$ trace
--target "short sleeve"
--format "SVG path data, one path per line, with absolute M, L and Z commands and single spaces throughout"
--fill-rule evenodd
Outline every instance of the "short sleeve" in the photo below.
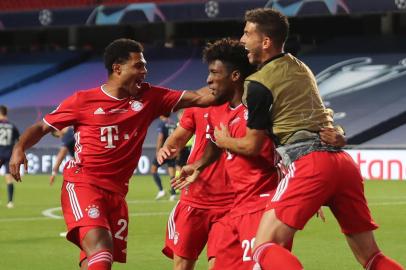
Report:
M 66 99 L 53 111 L 45 116 L 43 120 L 45 123 L 58 130 L 60 130 L 68 126 L 75 125 L 78 119 L 77 117 L 78 111 L 77 109 L 78 105 L 78 94 L 76 93 Z
M 192 132 L 195 132 L 196 128 L 196 124 L 194 114 L 194 109 L 192 108 L 189 108 L 185 109 L 180 120 L 180 126 L 185 129 Z
M 269 116 L 269 112 L 273 103 L 273 99 L 271 91 L 261 84 L 260 83 L 251 81 L 248 85 L 247 93 L 247 97 L 248 117 L 247 126 L 252 129 L 263 130 L 269 129 L 271 126 L 271 120 Z
M 165 88 L 159 87 L 153 87 L 149 90 L 154 91 L 154 92 L 157 96 L 158 94 L 157 101 L 160 101 L 157 105 L 157 116 L 162 115 L 166 115 L 172 112 L 180 100 L 184 92 L 185 91 L 177 91 Z

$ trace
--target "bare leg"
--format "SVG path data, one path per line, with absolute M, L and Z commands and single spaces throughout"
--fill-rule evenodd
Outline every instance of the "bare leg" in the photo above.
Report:
M 80 270 L 87 270 L 88 268 L 88 266 L 87 259 L 86 259 L 82 261 L 81 264 Z
M 367 231 L 369 232 L 364 232 L 356 234 L 346 235 L 346 238 L 349 245 L 354 255 L 359 263 L 364 266 L 367 262 L 370 257 L 380 251 L 375 241 L 374 236 L 372 231 Z
M 214 266 L 216 258 L 215 260 L 215 257 L 213 257 L 209 259 L 208 264 L 208 270 L 212 270 Z
M 191 260 L 175 255 L 174 254 L 173 265 L 173 269 L 176 270 L 193 270 L 196 262 L 195 260 Z
M 87 268 L 82 269 L 92 269 L 95 267 L 98 267 L 94 269 L 101 269 L 110 270 L 113 260 L 112 256 L 113 252 L 113 241 L 112 236 L 110 231 L 105 228 L 101 227 L 97 227 L 88 231 L 82 241 L 81 246 L 87 257 L 87 263 L 86 261 Z M 101 254 L 105 260 L 92 260 L 95 258 L 99 258 Z M 105 259 L 109 259 L 108 261 Z
M 272 242 L 284 247 L 288 248 L 291 244 L 291 242 L 297 230 L 287 225 L 282 222 L 276 217 L 274 209 L 266 211 L 263 215 L 258 228 L 255 240 L 254 250 L 260 245 L 267 242 Z

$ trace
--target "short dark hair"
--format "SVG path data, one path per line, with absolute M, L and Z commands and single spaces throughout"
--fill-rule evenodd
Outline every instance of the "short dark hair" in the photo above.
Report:
M 137 53 L 143 53 L 143 46 L 138 42 L 134 40 L 122 38 L 123 39 L 118 39 L 109 44 L 105 49 L 104 54 L 104 64 L 107 70 L 109 75 L 113 73 L 112 65 L 116 63 L 120 64 L 124 63 L 129 59 L 130 53 L 134 52 Z
M 203 59 L 206 63 L 210 63 L 216 60 L 218 60 L 224 63 L 230 72 L 234 70 L 239 70 L 242 76 L 242 79 L 244 79 L 255 71 L 255 67 L 249 63 L 247 50 L 245 48 L 238 40 L 233 40 L 229 38 L 224 38 L 209 44 L 204 48 L 203 53 Z
M 275 44 L 281 48 L 285 42 L 287 38 L 289 30 L 289 24 L 288 19 L 285 15 L 278 11 L 274 9 L 268 8 L 256 8 L 258 9 L 248 10 L 245 15 L 245 21 L 248 22 L 255 23 L 259 31 L 265 35 L 271 38 Z
M 6 106 L 2 105 L 0 105 L 0 114 L 4 116 L 8 116 L 7 115 L 8 110 Z

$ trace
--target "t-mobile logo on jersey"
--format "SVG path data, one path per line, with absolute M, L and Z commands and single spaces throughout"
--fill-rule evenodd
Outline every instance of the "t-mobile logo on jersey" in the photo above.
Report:
M 116 125 L 112 126 L 100 127 L 101 134 L 100 135 L 101 142 L 106 142 L 107 140 L 107 145 L 104 147 L 109 149 L 112 148 L 116 148 L 116 147 L 113 143 L 113 141 L 117 141 L 119 140 L 118 131 L 118 126 Z

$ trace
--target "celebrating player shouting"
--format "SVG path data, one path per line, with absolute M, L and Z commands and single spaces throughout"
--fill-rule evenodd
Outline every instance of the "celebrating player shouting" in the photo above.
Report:
M 64 180 L 61 197 L 62 209 L 68 229 L 67 238 L 81 249 L 81 269 L 101 270 L 110 269 L 113 261 L 126 262 L 126 246 L 128 227 L 128 211 L 125 197 L 128 191 L 129 180 L 137 166 L 147 129 L 151 122 L 160 115 L 167 114 L 174 110 L 191 106 L 207 106 L 215 103 L 215 97 L 210 94 L 205 94 L 203 89 L 197 92 L 185 91 L 172 91 L 165 88 L 153 86 L 143 82 L 147 74 L 146 63 L 143 54 L 143 48 L 138 42 L 127 39 L 118 39 L 106 47 L 104 57 L 104 61 L 108 74 L 107 82 L 101 86 L 85 91 L 79 91 L 62 102 L 56 110 L 45 116 L 43 120 L 28 128 L 14 148 L 9 169 L 16 180 L 21 181 L 19 171 L 21 163 L 28 166 L 24 151 L 35 144 L 46 134 L 54 129 L 59 130 L 67 126 L 73 125 L 75 132 L 75 159 L 67 163 L 64 169 Z

